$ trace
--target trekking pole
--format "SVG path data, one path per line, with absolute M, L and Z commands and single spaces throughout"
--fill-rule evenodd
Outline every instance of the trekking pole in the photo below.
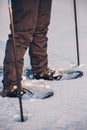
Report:
M 74 8 L 74 15 L 75 23 L 75 27 L 76 39 L 76 43 L 77 55 L 77 64 L 79 67 L 80 63 L 79 52 L 79 48 L 78 35 L 78 30 L 77 21 L 77 17 L 76 4 L 76 0 L 73 0 Z
M 19 95 L 18 96 L 19 100 L 20 110 L 21 122 L 24 122 L 23 110 L 22 105 L 21 90 L 20 81 L 19 77 L 18 68 L 17 62 L 16 51 L 15 39 L 14 28 L 13 16 L 12 11 L 12 5 L 11 0 L 8 0 L 9 11 L 10 17 L 11 26 L 12 30 L 11 28 L 12 32 L 13 38 L 13 44 L 14 58 L 15 63 L 16 75 L 17 85 L 18 89 L 18 93 Z

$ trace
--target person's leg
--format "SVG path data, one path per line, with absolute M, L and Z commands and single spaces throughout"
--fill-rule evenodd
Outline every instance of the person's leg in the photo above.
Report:
M 17 61 L 19 75 L 20 81 L 21 81 L 23 66 L 24 59 L 24 55 L 26 51 L 26 50 L 29 46 L 31 41 L 32 41 L 32 35 L 34 32 L 36 24 L 37 18 L 36 20 L 36 16 L 38 12 L 37 12 L 39 0 L 13 0 L 12 3 L 13 11 L 14 27 L 15 34 L 15 38 L 16 44 L 15 42 L 16 47 L 16 51 Z M 6 48 L 4 61 L 3 66 L 4 66 L 3 68 L 4 74 L 3 79 L 3 83 L 4 89 L 9 87 L 12 83 L 16 81 L 16 73 L 14 61 L 13 44 L 13 39 L 12 35 L 13 34 L 9 35 L 9 38 L 7 42 Z
M 30 53 L 31 63 L 33 73 L 41 73 L 47 70 L 48 63 L 47 52 L 47 42 L 48 40 L 47 35 L 48 27 L 50 23 L 51 9 L 52 0 L 40 0 L 39 3 L 38 11 L 37 22 L 35 30 L 33 37 L 33 40 L 31 44 L 30 43 L 29 55 Z

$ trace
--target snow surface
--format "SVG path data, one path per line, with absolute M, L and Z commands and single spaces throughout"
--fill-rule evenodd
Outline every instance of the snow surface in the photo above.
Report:
M 19 103 L 18 99 L 4 98 L 0 98 L 0 130 L 55 130 L 87 130 L 87 84 L 86 86 L 87 80 L 87 42 L 87 0 L 76 0 L 77 4 L 78 24 L 79 37 L 80 53 L 80 64 L 81 64 L 77 69 L 81 70 L 84 72 L 84 76 L 81 78 L 75 80 L 55 81 L 37 81 L 37 87 L 38 87 L 43 84 L 44 85 L 51 88 L 54 92 L 55 93 L 53 97 L 44 100 L 34 99 L 24 99 L 22 100 L 23 106 L 24 117 L 26 121 L 22 123 L 21 121 L 20 123 L 20 116 Z M 49 32 L 48 36 L 49 36 L 48 48 L 49 66 L 55 68 L 55 67 L 59 69 L 65 69 L 73 67 L 77 65 L 76 51 L 75 32 L 73 6 L 73 0 L 53 0 L 52 14 L 51 23 L 49 28 Z M 0 66 L 2 66 L 4 56 L 5 44 L 5 43 L 7 39 L 7 35 L 10 31 L 9 30 L 9 18 L 8 11 L 7 0 L 0 0 L 0 38 Z M 26 52 L 25 59 L 25 66 L 30 66 L 29 64 L 29 60 L 28 55 Z M 32 80 L 28 83 L 33 87 Z M 0 81 L 0 86 L 2 86 L 1 82 Z M 2 80 L 2 77 L 0 77 L 0 80 Z

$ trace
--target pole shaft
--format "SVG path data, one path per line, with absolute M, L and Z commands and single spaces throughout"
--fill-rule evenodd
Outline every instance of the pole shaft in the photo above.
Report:
M 21 93 L 21 89 L 19 76 L 18 69 L 17 60 L 16 53 L 17 55 L 16 50 L 15 40 L 14 27 L 13 19 L 12 8 L 11 1 L 8 0 L 9 5 L 8 3 L 9 7 L 10 20 L 12 29 L 13 40 L 13 44 L 14 58 L 15 63 L 16 75 L 17 83 L 18 91 L 19 97 L 18 95 L 19 99 L 20 111 L 21 121 L 23 122 L 24 121 L 23 112 L 22 104 Z
M 77 61 L 78 67 L 80 64 L 79 51 L 79 45 L 78 36 L 78 32 L 77 19 L 77 15 L 76 6 L 76 2 L 77 1 L 73 0 L 74 6 L 74 12 L 75 24 L 75 28 L 76 38 L 76 42 L 77 54 Z

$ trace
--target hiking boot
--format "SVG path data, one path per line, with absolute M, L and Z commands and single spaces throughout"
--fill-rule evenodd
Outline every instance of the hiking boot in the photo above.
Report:
M 57 74 L 55 70 L 52 70 L 48 68 L 45 72 L 39 73 L 34 73 L 33 75 L 35 79 L 39 79 L 50 80 L 57 80 L 55 79 L 59 80 L 60 80 L 60 79 L 62 76 L 62 74 L 58 72 L 57 71 Z
M 11 86 L 4 89 L 3 90 L 0 94 L 2 97 L 18 97 L 19 95 L 18 89 L 16 84 L 15 84 L 11 85 Z M 22 89 L 21 90 L 21 96 L 23 96 L 26 92 Z

